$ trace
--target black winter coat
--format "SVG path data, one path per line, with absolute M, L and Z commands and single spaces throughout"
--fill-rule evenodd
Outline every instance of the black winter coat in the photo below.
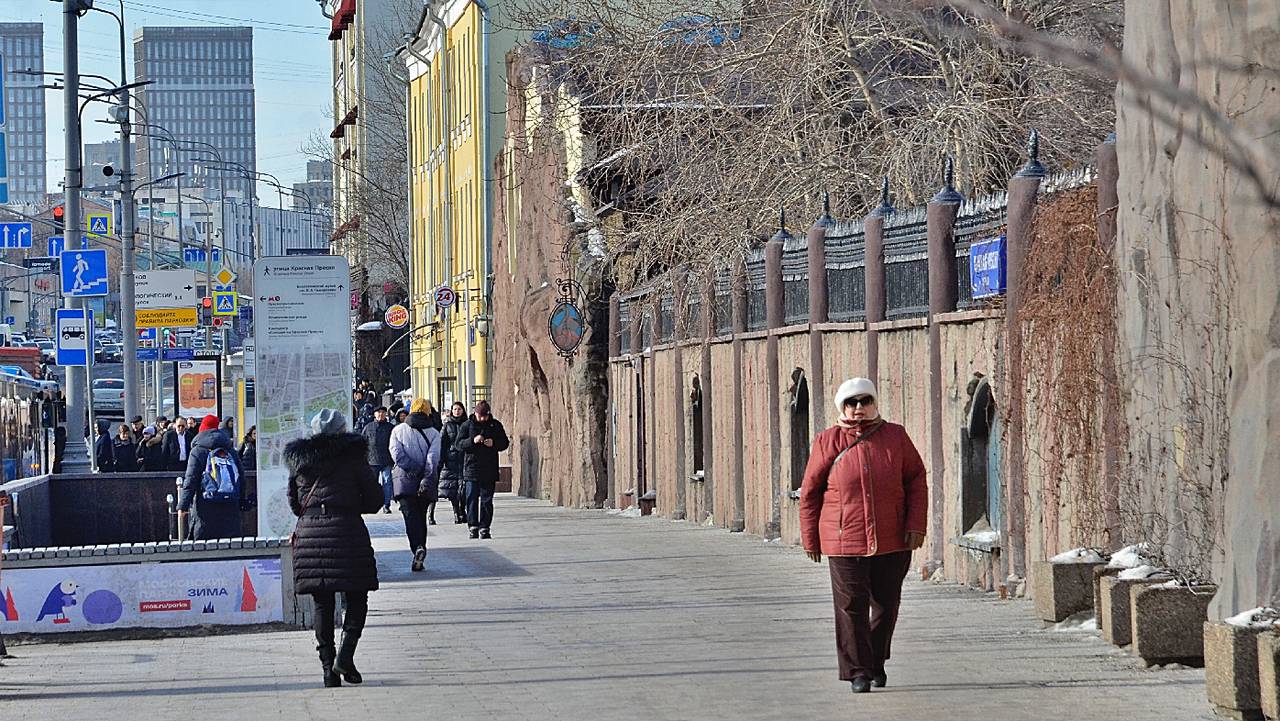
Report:
M 115 464 L 115 471 L 120 472 L 134 472 L 138 470 L 138 444 L 131 438 L 121 439 L 118 435 L 112 439 Z
M 114 448 L 111 437 L 107 435 L 99 435 L 95 442 L 95 453 L 98 471 L 104 473 L 115 472 L 115 463 Z
M 295 532 L 293 564 L 295 591 L 303 594 L 344 591 L 372 591 L 378 588 L 377 568 L 369 533 L 360 514 L 376 512 L 382 506 L 383 492 L 375 474 L 367 462 L 367 444 L 364 436 L 354 433 L 317 435 L 293 441 L 286 446 L 283 456 L 289 471 L 289 501 L 294 514 L 299 517 Z
M 445 420 L 441 434 L 441 445 L 442 453 L 440 477 L 440 489 L 446 491 L 459 487 L 463 477 L 463 472 L 465 453 L 455 447 L 462 429 L 466 422 L 466 417 L 455 419 L 451 415 Z
M 146 471 L 160 471 L 168 468 L 163 451 L 163 437 L 154 435 L 150 441 L 143 440 L 139 445 L 136 452 L 139 463 L 139 470 Z
M 201 540 L 242 537 L 242 513 L 244 481 L 244 472 L 230 436 L 222 428 L 199 432 L 192 442 L 185 475 L 180 489 L 178 509 L 192 511 L 192 539 Z M 224 449 L 230 452 L 234 462 L 240 468 L 242 498 L 238 501 L 223 502 L 207 501 L 202 497 L 202 481 L 209 455 L 213 449 Z
M 485 421 L 481 422 L 472 414 L 461 428 L 454 448 L 464 453 L 463 470 L 463 480 L 490 487 L 496 485 L 499 473 L 499 453 L 506 450 L 510 444 L 504 428 L 498 420 L 491 416 Z M 474 443 L 474 438 L 478 435 L 494 441 L 492 447 Z
M 394 424 L 389 421 L 379 422 L 375 420 L 365 425 L 362 432 L 369 446 L 368 463 L 372 467 L 381 468 L 393 465 L 393 461 L 390 450 L 390 440 Z

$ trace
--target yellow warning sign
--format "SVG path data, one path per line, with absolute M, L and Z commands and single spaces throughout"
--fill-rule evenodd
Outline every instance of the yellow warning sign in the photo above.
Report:
M 140 328 L 177 327 L 193 327 L 197 325 L 197 310 L 193 308 L 162 308 L 158 309 L 137 309 L 136 314 L 136 327 Z

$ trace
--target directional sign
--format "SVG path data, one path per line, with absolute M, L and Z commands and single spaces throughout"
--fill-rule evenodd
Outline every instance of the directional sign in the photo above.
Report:
M 158 361 L 160 358 L 160 348 L 139 348 L 137 351 L 137 357 L 139 361 Z
M 155 270 L 135 273 L 135 301 L 137 309 L 190 309 L 194 312 L 196 302 L 196 274 L 194 270 L 181 269 L 177 270 Z
M 59 258 L 55 257 L 29 257 L 23 259 L 23 265 L 37 273 L 58 274 Z
M 202 263 L 206 263 L 206 252 L 203 248 L 183 247 L 183 262 L 187 264 Z M 212 252 L 213 263 L 221 263 L 221 252 L 220 248 L 214 248 Z
M 58 309 L 56 313 L 56 363 L 61 366 L 87 365 L 91 357 L 87 350 L 91 347 L 93 334 L 92 311 L 88 309 Z
M 162 359 L 165 361 L 189 361 L 195 359 L 195 351 L 190 348 L 164 348 L 162 351 Z
M 9 223 L 0 223 L 0 247 L 7 248 L 32 248 L 32 225 L 28 222 L 11 222 Z
M 56 257 L 60 256 L 65 247 L 64 238 L 63 236 L 51 236 L 47 238 L 47 256 L 56 258 Z
M 233 292 L 213 292 L 213 314 L 216 316 L 227 316 L 236 315 L 238 311 L 237 293 Z
M 111 218 L 110 214 L 86 214 L 86 229 L 89 236 L 93 237 L 97 237 L 111 234 Z
M 61 254 L 61 287 L 63 295 L 78 296 L 104 296 L 108 294 L 108 272 L 106 251 L 102 249 L 64 250 Z
M 437 288 L 435 292 L 435 302 L 438 307 L 443 309 L 454 305 L 456 301 L 456 292 L 450 287 L 445 285 Z
M 198 324 L 196 308 L 172 308 L 136 309 L 135 324 L 138 329 L 170 327 L 193 327 Z

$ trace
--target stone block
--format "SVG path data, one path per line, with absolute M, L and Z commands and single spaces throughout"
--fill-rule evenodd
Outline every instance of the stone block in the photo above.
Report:
M 1217 590 L 1215 586 L 1188 587 L 1183 584 L 1173 588 L 1160 584 L 1131 588 L 1131 632 L 1133 652 L 1149 665 L 1177 662 L 1190 665 L 1202 666 L 1204 651 L 1204 624 L 1207 619 L 1208 606 Z
M 1103 564 L 1079 563 L 1055 563 L 1040 561 L 1032 565 L 1032 581 L 1035 606 L 1040 619 L 1050 623 L 1057 623 L 1074 614 L 1094 608 L 1092 589 L 1094 569 Z
M 1260 633 L 1257 638 L 1257 650 L 1259 665 L 1259 687 L 1261 707 L 1265 717 L 1271 721 L 1280 721 L 1280 629 Z
M 1204 627 L 1204 650 L 1206 687 L 1209 700 L 1219 711 L 1236 718 L 1249 719 L 1262 718 L 1259 685 L 1258 636 L 1262 629 L 1236 626 L 1222 622 L 1205 622 Z
M 1096 617 L 1099 629 L 1101 629 L 1103 620 L 1102 617 L 1103 613 L 1102 594 L 1101 582 L 1103 578 L 1117 576 L 1121 569 L 1117 568 L 1109 568 L 1104 565 L 1093 567 L 1093 600 Z
M 1131 596 L 1131 589 L 1135 586 L 1144 586 L 1164 582 L 1168 579 L 1158 579 L 1124 580 L 1116 576 L 1108 576 L 1101 579 L 1102 594 L 1101 599 L 1100 627 L 1104 639 L 1117 646 L 1124 646 L 1132 643 Z

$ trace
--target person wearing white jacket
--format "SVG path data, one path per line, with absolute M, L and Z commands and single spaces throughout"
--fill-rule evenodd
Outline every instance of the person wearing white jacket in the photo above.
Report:
M 413 401 L 407 421 L 396 426 L 391 433 L 390 450 L 394 465 L 392 472 L 393 498 L 397 500 L 406 525 L 406 532 L 413 557 L 411 570 L 417 572 L 424 571 L 427 545 L 427 508 L 438 496 L 438 470 L 441 456 L 440 433 L 431 426 L 428 413 L 430 406 L 424 398 Z

